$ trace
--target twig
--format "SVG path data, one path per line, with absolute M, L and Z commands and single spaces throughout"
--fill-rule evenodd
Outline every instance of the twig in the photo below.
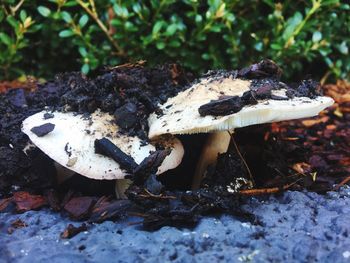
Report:
M 22 5 L 24 2 L 24 0 L 22 0 L 14 7 L 9 8 L 11 9 L 11 11 L 12 15 L 16 15 L 15 14 Z
M 117 53 L 116 54 L 120 56 L 125 57 L 125 53 L 124 51 L 119 45 L 112 37 L 109 33 L 107 28 L 103 23 L 98 17 L 98 15 L 95 9 L 95 5 L 93 0 L 89 0 L 91 7 L 92 5 L 92 9 L 88 8 L 87 3 L 85 3 L 81 0 L 77 0 L 77 3 L 94 19 L 97 24 L 107 37 L 108 39 L 117 51 Z
M 300 180 L 300 179 L 290 184 L 286 185 L 282 187 L 265 188 L 259 189 L 252 189 L 242 190 L 238 192 L 239 194 L 249 196 L 261 195 L 268 194 L 278 193 L 278 192 L 286 190 L 292 186 L 297 182 Z
M 347 177 L 340 182 L 339 184 L 334 187 L 335 192 L 336 191 L 340 189 L 340 187 L 341 187 L 350 181 L 350 176 Z
M 231 137 L 231 141 L 233 144 L 236 150 L 236 151 L 243 163 L 246 168 L 250 178 L 254 186 L 255 184 L 255 182 L 250 169 L 244 158 L 241 153 L 236 143 L 232 133 L 229 132 L 229 133 Z
M 320 84 L 323 86 L 325 84 L 328 78 L 331 73 L 331 72 L 329 69 L 322 78 L 321 77 Z
M 158 195 L 155 195 L 150 192 L 146 189 L 143 190 L 148 194 L 148 196 L 146 195 L 141 194 L 139 195 L 138 196 L 146 198 L 153 197 L 153 198 L 166 199 L 176 199 L 176 197 L 174 196 L 163 196 L 162 194 Z

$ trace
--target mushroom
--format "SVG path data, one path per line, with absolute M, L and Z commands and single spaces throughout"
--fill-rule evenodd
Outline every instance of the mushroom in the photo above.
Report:
M 118 127 L 114 121 L 114 116 L 97 110 L 89 116 L 73 113 L 53 112 L 54 117 L 45 120 L 44 116 L 45 112 L 40 112 L 29 117 L 23 121 L 22 127 L 22 131 L 29 136 L 30 140 L 47 155 L 62 166 L 89 178 L 101 180 L 111 180 L 118 179 L 116 185 L 116 192 L 118 197 L 123 196 L 123 192 L 127 187 L 129 180 L 123 179 L 127 173 L 125 170 L 121 169 L 120 165 L 109 157 L 96 153 L 94 144 L 96 139 L 106 138 L 116 145 L 125 153 L 133 158 L 137 164 L 138 164 L 152 152 L 156 150 L 155 143 L 159 144 L 166 148 L 172 148 L 171 153 L 166 157 L 161 165 L 158 169 L 157 174 L 160 174 L 179 165 L 182 159 L 184 152 L 181 142 L 173 136 L 166 136 L 153 141 L 152 143 L 147 143 L 135 136 L 133 137 L 120 133 Z
M 252 80 L 237 78 L 237 74 L 222 74 L 218 76 L 210 76 L 204 78 L 176 96 L 168 99 L 166 103 L 160 106 L 163 115 L 151 114 L 149 118 L 149 137 L 153 139 L 163 134 L 180 134 L 211 133 L 205 145 L 198 162 L 192 188 L 198 188 L 202 177 L 209 164 L 215 163 L 218 153 L 226 152 L 230 141 L 230 136 L 227 131 L 231 132 L 236 128 L 259 124 L 314 116 L 327 107 L 333 104 L 333 99 L 322 96 L 291 96 L 292 90 L 285 84 L 275 79 L 256 79 Z

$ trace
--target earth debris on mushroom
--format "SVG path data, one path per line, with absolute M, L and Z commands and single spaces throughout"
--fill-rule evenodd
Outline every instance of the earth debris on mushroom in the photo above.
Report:
M 247 126 L 315 116 L 333 103 L 333 99 L 323 95 L 318 83 L 311 80 L 304 80 L 296 85 L 290 85 L 281 81 L 282 70 L 273 61 L 264 60 L 242 70 L 222 71 L 211 71 L 197 79 L 193 74 L 185 72 L 178 64 L 168 64 L 152 68 L 145 66 L 144 62 L 103 69 L 91 78 L 78 73 L 59 74 L 54 80 L 38 85 L 34 91 L 18 89 L 2 94 L 0 108 L 5 114 L 1 114 L 1 149 L 0 163 L 3 171 L 0 177 L 0 190 L 4 199 L 0 210 L 10 209 L 10 202 L 18 204 L 13 195 L 18 189 L 45 196 L 47 201 L 40 206 L 48 205 L 56 211 L 66 211 L 74 219 L 84 219 L 90 222 L 99 222 L 128 215 L 135 215 L 143 218 L 143 227 L 152 230 L 167 225 L 181 226 L 194 224 L 205 214 L 224 212 L 243 216 L 249 220 L 254 220 L 254 216 L 244 211 L 242 203 L 257 188 L 267 188 L 250 159 L 255 156 L 248 150 L 242 155 L 237 138 L 243 136 Z M 297 185 L 301 178 L 292 176 L 280 181 L 279 187 Z

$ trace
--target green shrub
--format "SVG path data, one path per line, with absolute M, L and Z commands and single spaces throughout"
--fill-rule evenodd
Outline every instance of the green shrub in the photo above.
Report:
M 282 65 L 287 78 L 300 77 L 309 73 L 321 78 L 349 78 L 350 66 L 349 48 L 350 42 L 350 4 L 336 0 L 283 1 L 279 3 L 271 0 L 251 0 L 247 1 L 231 0 L 210 0 L 206 1 L 194 0 L 151 0 L 145 1 L 129 0 L 125 1 L 91 0 L 62 0 L 36 1 L 5 0 L 0 11 L 0 63 L 2 78 L 15 78 L 24 73 L 42 77 L 51 77 L 59 71 L 80 70 L 85 73 L 104 65 L 112 65 L 129 61 L 144 59 L 153 64 L 176 60 L 189 69 L 198 72 L 216 68 L 234 68 L 241 67 L 266 57 L 274 60 Z

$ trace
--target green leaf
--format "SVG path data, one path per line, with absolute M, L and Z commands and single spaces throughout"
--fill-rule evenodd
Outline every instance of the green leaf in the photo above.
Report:
M 5 45 L 10 46 L 12 44 L 12 40 L 6 33 L 2 32 L 0 34 L 0 39 Z
M 339 6 L 341 7 L 340 8 L 343 10 L 350 10 L 350 5 L 348 4 L 343 4 Z
M 217 24 L 216 25 L 212 25 L 209 29 L 209 31 L 217 33 L 221 32 L 221 25 Z
M 157 42 L 156 46 L 157 48 L 157 49 L 161 50 L 165 48 L 165 46 L 166 46 L 164 42 Z
M 84 74 L 88 74 L 90 70 L 90 66 L 88 64 L 84 64 L 81 69 L 82 73 Z
M 173 40 L 169 42 L 168 46 L 173 47 L 180 47 L 181 46 L 181 42 L 177 40 Z
M 276 50 L 281 50 L 282 48 L 283 47 L 279 44 L 274 43 L 270 45 L 271 49 Z
M 125 7 L 118 4 L 114 4 L 113 7 L 114 12 L 118 15 L 116 16 L 124 17 L 122 18 L 127 18 L 129 15 L 128 9 Z
M 254 46 L 255 50 L 260 51 L 264 50 L 263 49 L 263 43 L 261 42 L 257 42 Z
M 314 42 L 319 42 L 322 38 L 322 33 L 318 31 L 316 31 L 313 33 L 312 40 Z
M 66 1 L 63 6 L 66 7 L 68 7 L 77 6 L 78 4 L 76 0 L 71 0 L 73 1 Z M 57 0 L 54 1 L 57 2 Z
M 208 53 L 204 53 L 204 55 L 203 53 L 201 57 L 203 58 L 201 59 L 208 60 L 210 59 L 210 55 Z
M 3 11 L 4 10 L 0 10 L 0 22 L 4 19 L 5 15 Z
M 37 9 L 40 14 L 45 17 L 48 17 L 51 13 L 50 9 L 46 7 L 43 6 L 39 6 Z
M 195 18 L 195 22 L 198 23 L 202 22 L 202 20 L 203 20 L 201 15 L 200 14 L 196 14 Z
M 168 26 L 165 33 L 167 36 L 171 36 L 174 35 L 177 29 L 177 24 L 172 24 Z
M 75 34 L 74 33 L 72 30 L 68 29 L 66 30 L 64 30 L 59 33 L 59 35 L 62 39 L 63 38 L 69 37 Z
M 302 22 L 303 18 L 302 14 L 300 12 L 296 12 L 293 17 L 292 17 L 287 20 L 285 29 L 282 36 L 284 40 L 287 40 L 293 35 L 294 31 L 301 22 Z
M 72 22 L 72 18 L 70 14 L 68 12 L 64 11 L 62 12 L 61 13 L 61 17 L 64 21 L 68 23 Z
M 326 47 L 323 47 L 318 50 L 321 55 L 325 57 L 331 53 L 333 51 L 331 49 Z
M 133 32 L 137 32 L 138 30 L 139 29 L 135 26 L 134 25 L 132 22 L 128 21 L 127 20 L 124 24 L 124 27 L 126 31 Z
M 154 25 L 152 31 L 152 35 L 154 35 L 158 34 L 161 29 L 165 23 L 164 21 L 157 21 Z
M 89 19 L 89 18 L 85 13 L 79 20 L 79 24 L 82 29 L 87 23 Z
M 338 0 L 323 0 L 321 3 L 322 6 L 337 5 L 341 2 Z
M 348 47 L 345 41 L 343 41 L 339 46 L 339 50 L 342 54 L 347 55 L 348 55 L 349 52 Z
M 20 14 L 20 18 L 23 23 L 26 19 L 27 17 L 27 14 L 25 10 L 21 10 Z
M 136 13 L 140 13 L 141 9 L 141 5 L 138 3 L 134 3 L 132 6 L 133 11 Z
M 7 16 L 7 17 L 6 19 L 9 24 L 16 30 L 19 28 L 19 24 L 17 20 L 12 16 Z
M 87 51 L 85 47 L 80 46 L 78 50 L 79 50 L 79 54 L 80 53 L 82 57 L 86 57 L 88 55 Z

